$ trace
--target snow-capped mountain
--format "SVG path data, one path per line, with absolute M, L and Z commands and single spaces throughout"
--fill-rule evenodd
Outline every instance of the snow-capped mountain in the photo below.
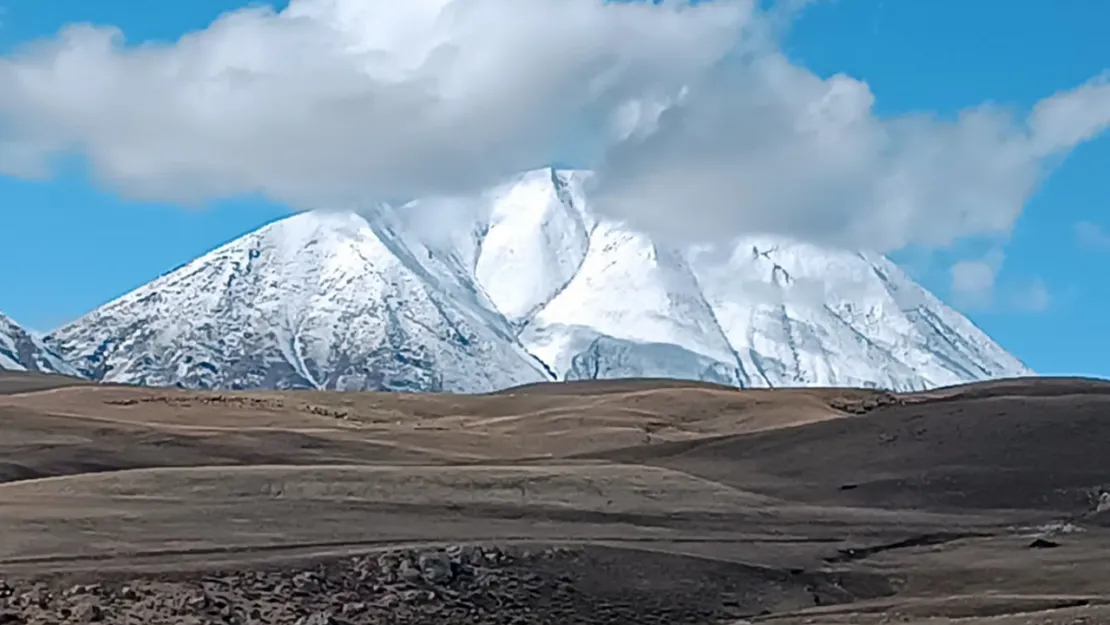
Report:
M 422 266 L 390 229 L 353 213 L 303 213 L 272 224 L 228 244 L 52 333 L 48 340 L 91 379 L 151 385 L 177 385 L 202 388 L 302 388 L 461 391 L 491 390 L 550 378 L 542 366 L 516 340 L 508 323 L 486 302 L 475 285 L 442 281 Z
M 42 340 L 23 328 L 13 320 L 0 312 L 0 370 L 19 371 L 33 371 L 74 375 L 78 373 L 60 357 L 47 347 Z
M 420 201 L 393 210 L 303 213 L 269 225 L 228 244 L 50 334 L 46 342 L 90 378 L 117 382 L 228 388 L 410 389 L 479 392 L 540 380 L 645 376 L 696 379 L 744 386 L 851 385 L 905 390 L 1032 373 L 965 318 L 943 304 L 881 255 L 823 248 L 779 238 L 752 237 L 729 249 L 669 248 L 592 213 L 584 188 L 588 172 L 532 171 L 474 198 Z

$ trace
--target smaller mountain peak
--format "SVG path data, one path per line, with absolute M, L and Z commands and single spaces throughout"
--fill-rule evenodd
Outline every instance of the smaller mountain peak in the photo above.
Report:
M 23 327 L 10 317 L 0 311 L 0 370 L 31 371 L 76 375 L 76 371 L 46 345 L 39 336 Z

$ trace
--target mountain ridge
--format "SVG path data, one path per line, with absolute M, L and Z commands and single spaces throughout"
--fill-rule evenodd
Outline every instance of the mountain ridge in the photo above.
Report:
M 17 323 L 11 318 L 0 312 L 0 370 L 15 371 L 24 371 L 70 375 L 74 375 L 77 371 L 50 349 L 43 340 Z
M 590 172 L 545 169 L 527 172 L 476 197 L 420 200 L 401 207 L 301 213 L 272 223 L 224 245 L 48 334 L 44 343 L 93 380 L 207 388 L 303 388 L 483 392 L 541 381 L 625 377 L 673 377 L 742 386 L 864 386 L 911 390 L 1033 373 L 965 318 L 919 286 L 884 256 L 831 249 L 778 237 L 746 236 L 728 250 L 668 246 L 593 213 L 586 190 Z

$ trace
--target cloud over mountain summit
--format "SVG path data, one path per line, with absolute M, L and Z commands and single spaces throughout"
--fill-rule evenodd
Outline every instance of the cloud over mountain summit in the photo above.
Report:
M 222 15 L 206 28 L 169 43 L 130 43 L 112 26 L 73 25 L 0 60 L 0 171 L 27 176 L 48 175 L 51 156 L 75 152 L 87 158 L 95 175 L 129 197 L 189 202 L 256 193 L 301 209 L 334 208 L 476 192 L 512 173 L 558 161 L 596 170 L 596 209 L 650 233 L 707 242 L 758 231 L 884 251 L 915 244 L 942 246 L 962 237 L 1006 234 L 1051 164 L 1110 125 L 1110 84 L 1105 75 L 1044 99 L 1026 114 L 974 103 L 953 120 L 922 114 L 883 119 L 873 109 L 876 96 L 865 82 L 846 75 L 820 76 L 786 58 L 779 46 L 782 20 L 806 2 L 786 2 L 766 11 L 750 0 L 631 2 L 580 0 L 293 0 L 285 10 L 250 7 Z

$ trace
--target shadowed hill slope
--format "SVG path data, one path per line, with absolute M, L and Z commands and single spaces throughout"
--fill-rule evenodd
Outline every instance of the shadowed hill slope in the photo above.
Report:
M 94 384 L 80 378 L 61 375 L 36 372 L 24 372 L 0 370 L 0 395 L 38 391 L 73 386 Z
M 986 383 L 917 394 L 900 395 L 897 402 L 886 403 L 852 419 L 828 420 L 781 429 L 662 444 L 649 449 L 640 447 L 599 454 L 606 459 L 670 467 L 759 492 L 832 504 L 948 510 L 955 508 L 1022 508 L 1074 513 L 1088 510 L 1102 489 L 1110 490 L 1106 451 L 1110 436 L 1110 382 L 1079 379 L 1047 379 Z

